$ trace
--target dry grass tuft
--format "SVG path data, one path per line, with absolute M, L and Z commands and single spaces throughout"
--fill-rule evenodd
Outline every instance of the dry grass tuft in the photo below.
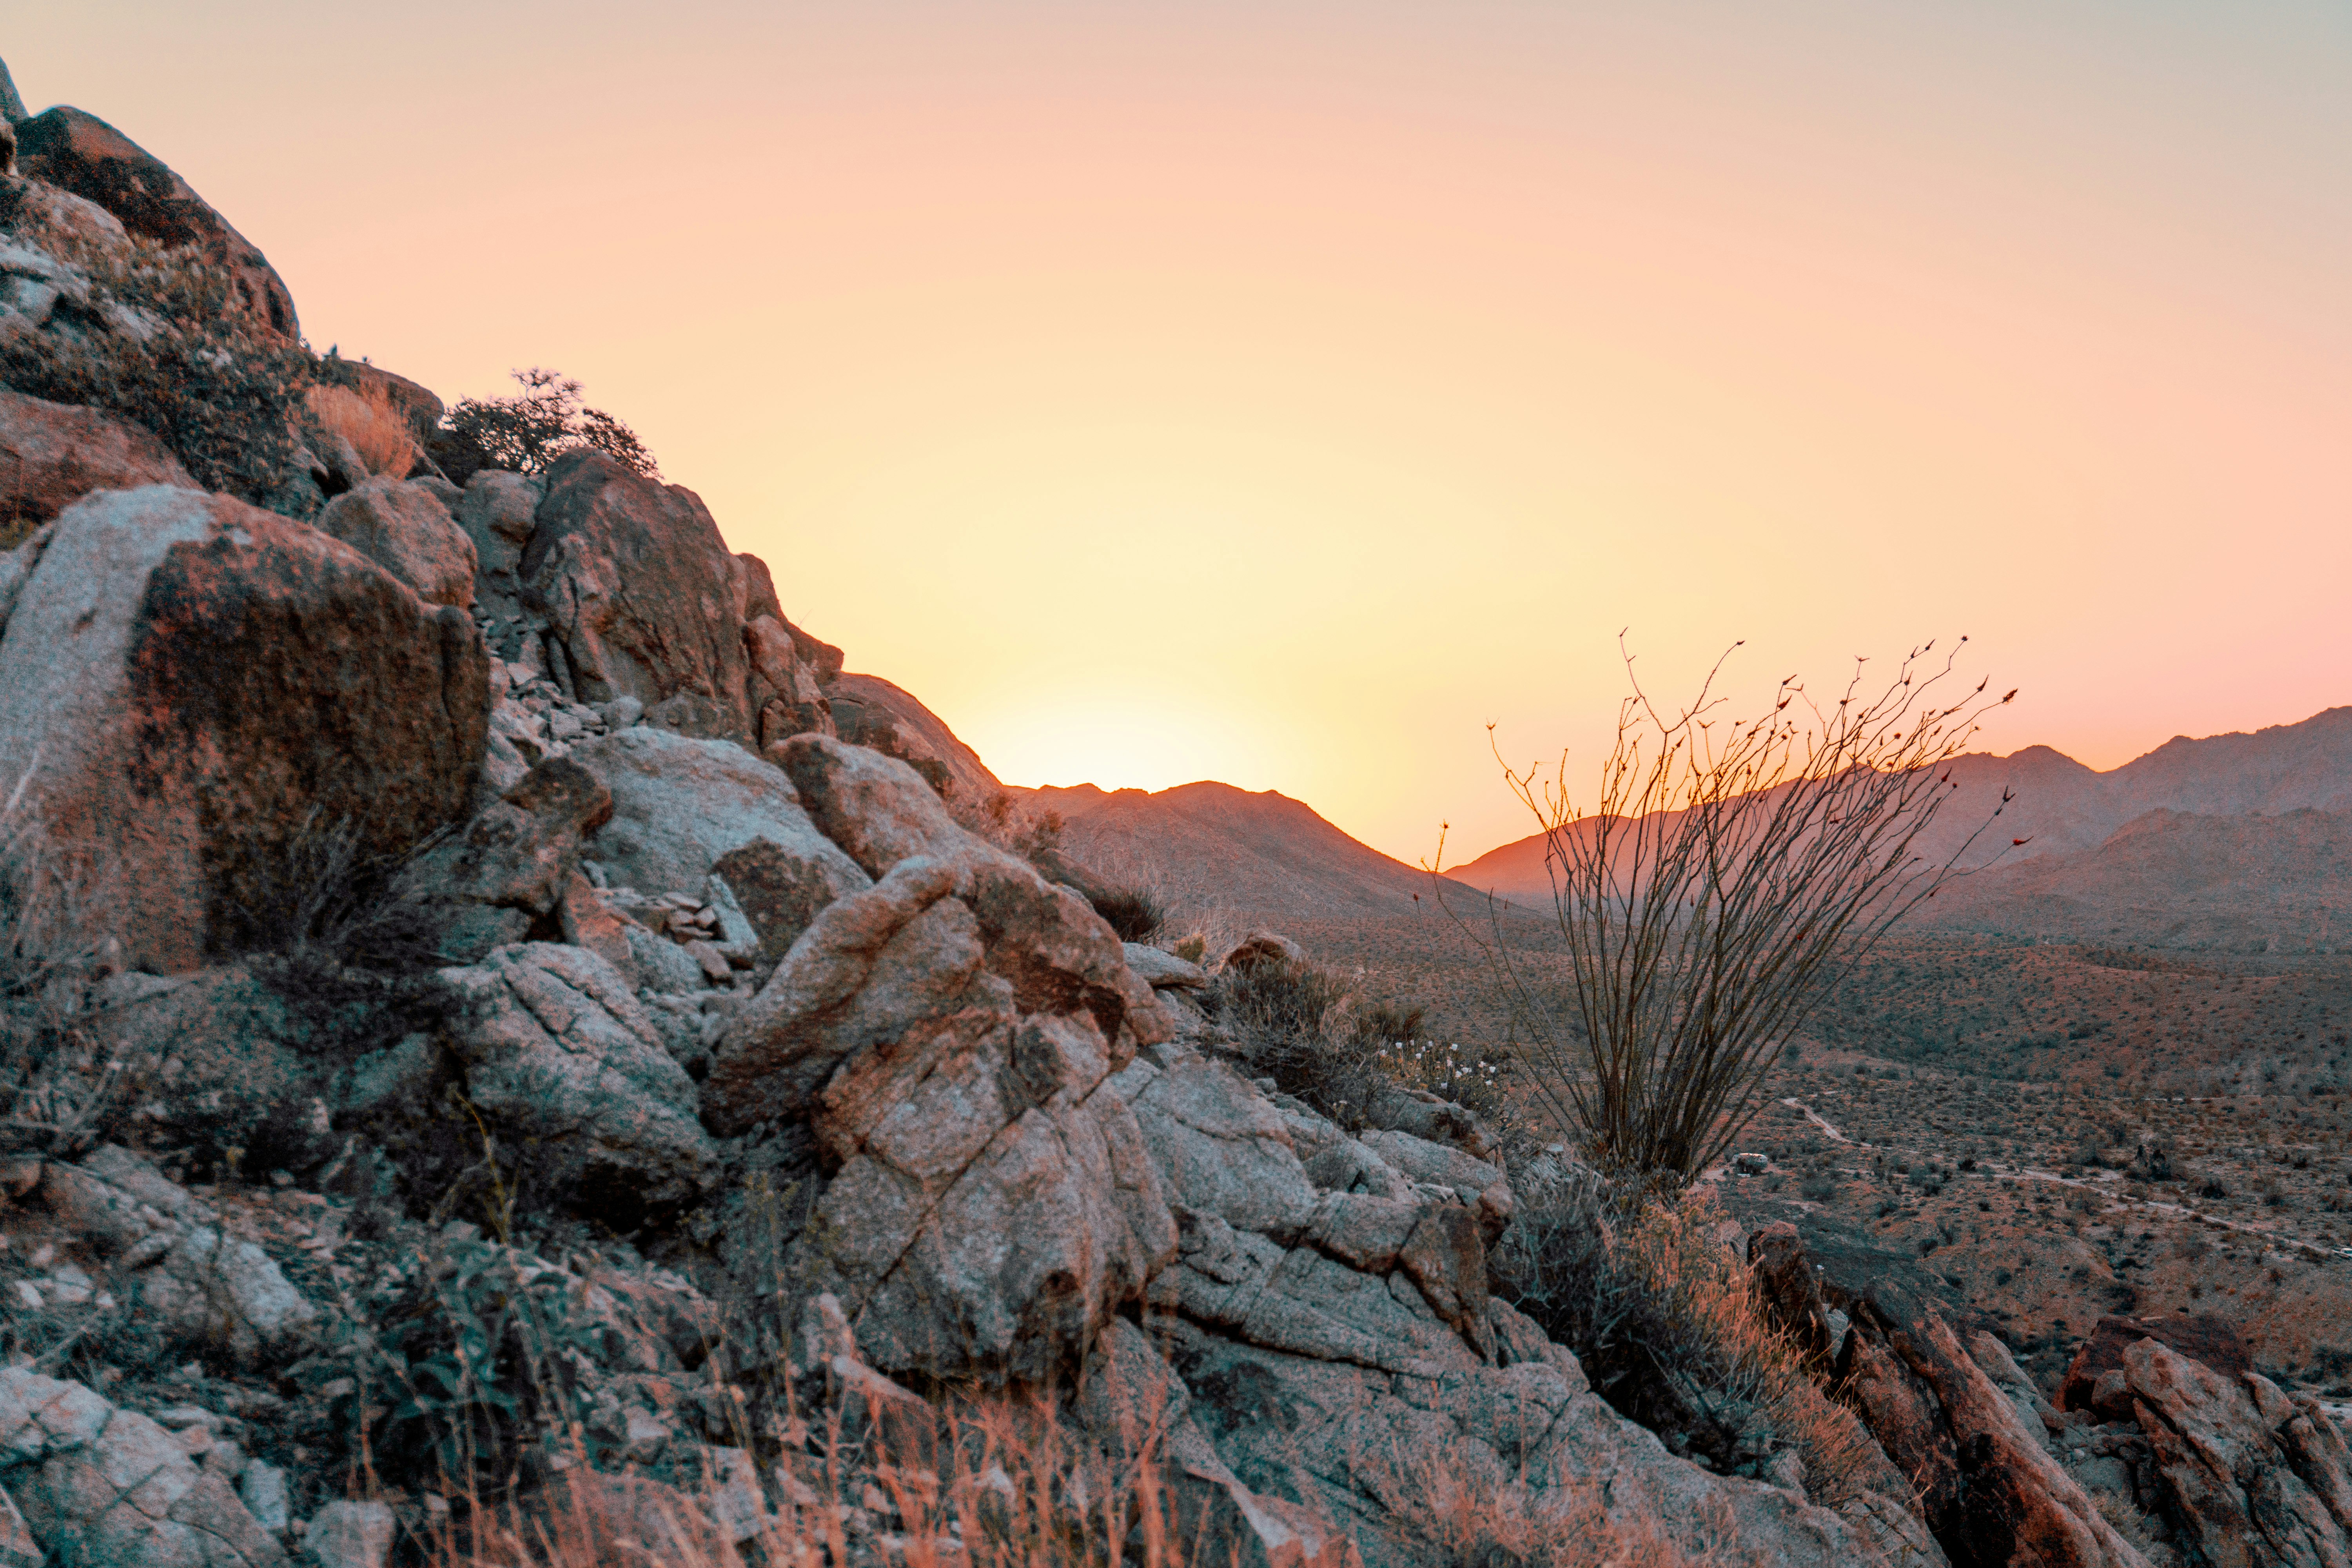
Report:
M 1792 1449 L 1803 1465 L 1805 1490 L 1815 1503 L 1832 1508 L 1863 1490 L 1876 1447 L 1853 1414 L 1830 1400 L 1808 1374 L 1798 1349 L 1769 1321 L 1746 1265 L 1721 1240 L 1726 1218 L 1710 1191 L 1701 1188 L 1673 1195 L 1612 1186 L 1590 1171 L 1577 1171 L 1546 1185 L 1523 1185 L 1521 1210 L 1496 1253 L 1496 1269 L 1504 1295 L 1577 1354 L 1593 1385 L 1622 1414 L 1659 1434 L 1674 1448 L 1704 1457 L 1718 1468 L 1764 1475 L 1780 1451 Z
M 356 388 L 319 382 L 307 389 L 303 399 L 309 414 L 322 428 L 345 437 L 372 474 L 396 479 L 404 478 L 415 464 L 416 447 L 406 416 L 380 385 Z

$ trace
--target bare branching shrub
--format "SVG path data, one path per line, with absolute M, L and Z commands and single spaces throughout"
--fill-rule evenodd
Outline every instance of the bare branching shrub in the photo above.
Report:
M 537 475 L 567 452 L 586 447 L 605 452 L 639 474 L 658 477 L 657 464 L 633 430 L 614 415 L 582 405 L 580 382 L 535 366 L 511 373 L 523 390 L 509 397 L 461 400 L 444 419 L 444 431 L 479 456 L 477 466 Z
M 1563 999 L 1516 958 L 1492 910 L 1482 947 L 1512 1009 L 1536 1088 L 1564 1124 L 1582 1127 L 1588 1157 L 1608 1168 L 1689 1181 L 1727 1150 L 1755 1109 L 1762 1081 L 1809 1014 L 1901 916 L 1935 893 L 1983 829 L 1947 854 L 1928 855 L 1922 837 L 1955 788 L 1948 772 L 1994 700 L 1953 687 L 1954 657 L 1934 663 L 1931 645 L 1907 657 L 1882 689 L 1865 688 L 1862 668 L 1826 706 L 1790 678 L 1760 717 L 1727 720 L 1713 689 L 1722 660 L 1688 709 L 1660 710 L 1634 679 L 1591 809 L 1573 804 L 1564 756 L 1553 779 L 1504 766 L 1507 784 L 1540 823 L 1570 979 Z
M 103 249 L 46 229 L 36 237 L 87 278 L 86 296 L 59 300 L 52 329 L 0 338 L 0 384 L 48 401 L 90 406 L 150 428 L 171 448 L 199 484 L 266 506 L 285 498 L 296 445 L 289 425 L 312 376 L 310 354 L 262 327 L 238 303 L 229 274 L 192 250 L 133 240 L 124 252 Z

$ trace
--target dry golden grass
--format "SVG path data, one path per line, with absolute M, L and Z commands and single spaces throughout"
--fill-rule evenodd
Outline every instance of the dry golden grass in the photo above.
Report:
M 768 1469 L 770 1513 L 762 1528 L 737 1542 L 700 1502 L 629 1474 L 599 1475 L 575 1458 L 558 1479 L 522 1501 L 490 1507 L 459 1505 L 429 1514 L 425 1557 L 436 1568 L 740 1568 L 746 1563 L 806 1568 L 873 1561 L 918 1568 L 1228 1568 L 1234 1555 L 1169 1488 L 1157 1419 L 1126 1411 L 1120 1437 L 1102 1447 L 1073 1430 L 1045 1401 L 992 1397 L 940 1410 L 936 1430 L 912 1430 L 898 1421 L 852 1435 L 834 1409 L 816 1430 L 792 1417 L 756 1451 L 783 1457 Z
M 1831 1400 L 1809 1375 L 1798 1349 L 1769 1321 L 1755 1293 L 1754 1276 L 1718 1239 L 1726 1216 L 1710 1190 L 1693 1187 L 1673 1201 L 1653 1202 L 1617 1240 L 1625 1261 L 1709 1349 L 1723 1391 L 1758 1405 L 1804 1462 L 1807 1492 L 1814 1503 L 1832 1508 L 1857 1495 L 1879 1449 L 1853 1412 Z
M 322 383 L 311 385 L 303 395 L 307 409 L 321 426 L 346 438 L 372 474 L 397 479 L 405 477 L 415 459 L 415 444 L 406 418 L 382 388 L 373 386 L 361 390 Z

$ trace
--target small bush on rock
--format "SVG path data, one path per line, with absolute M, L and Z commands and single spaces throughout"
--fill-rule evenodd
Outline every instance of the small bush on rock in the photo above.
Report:
M 658 478 L 657 463 L 631 428 L 615 416 L 581 404 L 582 383 L 553 372 L 535 367 L 510 373 L 524 390 L 509 397 L 461 400 L 445 419 L 443 429 L 456 443 L 478 455 L 474 466 L 537 476 L 565 452 L 584 447 L 604 451 L 639 474 Z
M 1507 1064 L 1476 1047 L 1417 1040 L 1425 1015 L 1419 1006 L 1361 997 L 1349 981 L 1315 963 L 1266 961 L 1222 970 L 1208 1000 L 1217 1017 L 1234 1036 L 1237 1048 L 1255 1073 L 1273 1079 L 1277 1088 L 1352 1131 L 1381 1124 L 1381 1104 L 1405 1091 L 1423 1090 L 1459 1104 L 1508 1136 L 1517 1120 L 1506 1092 Z
M 1150 890 L 1133 888 L 1115 888 L 1103 890 L 1090 899 L 1091 905 L 1124 942 L 1147 942 L 1165 924 L 1166 910 L 1160 900 Z

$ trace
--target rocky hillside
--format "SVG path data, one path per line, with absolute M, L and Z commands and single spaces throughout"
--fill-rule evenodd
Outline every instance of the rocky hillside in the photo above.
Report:
M 2096 848 L 2048 855 L 1966 879 L 1939 894 L 1929 927 L 2067 940 L 2232 952 L 2330 952 L 2352 943 L 2352 813 L 2296 809 L 2272 815 L 2206 816 L 2159 808 L 2127 823 Z
M 2338 1561 L 2352 1542 L 2352 1465 L 2326 1415 L 2179 1337 L 2120 1331 L 2120 1371 L 2087 1362 L 2090 1409 L 2134 1468 L 2113 1496 L 2061 1458 L 2076 1424 L 2033 1402 L 1992 1338 L 1865 1281 L 1832 1300 L 1789 1236 L 1717 1234 L 1703 1205 L 1643 1211 L 1701 1242 L 1648 1299 L 1748 1337 L 1742 1384 L 1670 1361 L 1604 1399 L 1574 1349 L 1582 1289 L 1538 1289 L 1559 1260 L 1616 1258 L 1587 1173 L 1506 1144 L 1461 1107 L 1393 1085 L 1319 1108 L 1259 1069 L 1231 997 L 1314 994 L 1307 955 L 1263 933 L 1204 968 L 1118 939 L 1087 899 L 992 836 L 985 768 L 915 703 L 796 625 L 819 592 L 730 550 L 698 498 L 593 445 L 451 478 L 436 398 L 410 382 L 309 359 L 258 258 L 192 217 L 187 185 L 91 117 L 54 110 L 0 135 L 0 350 L 59 399 L 0 388 L 0 437 L 20 540 L 0 560 L 0 740 L 8 853 L 0 886 L 0 1557 L 12 1563 L 363 1567 L 399 1563 L 2069 1563 Z M 8 168 L 47 125 L 68 128 L 73 157 Z M 161 190 L 195 237 L 141 238 Z M 339 424 L 322 384 L 393 415 Z M 255 402 L 206 401 L 236 375 Z M 148 310 L 161 278 L 184 313 Z
M 1106 792 L 1091 785 L 1019 792 L 1034 809 L 1059 815 L 1071 852 L 1108 876 L 1156 889 L 1192 913 L 1230 911 L 1254 919 L 1339 919 L 1407 914 L 1430 889 L 1427 873 L 1386 857 L 1350 837 L 1304 804 L 1270 791 L 1254 794 L 1210 781 L 1150 793 L 1136 790 Z

